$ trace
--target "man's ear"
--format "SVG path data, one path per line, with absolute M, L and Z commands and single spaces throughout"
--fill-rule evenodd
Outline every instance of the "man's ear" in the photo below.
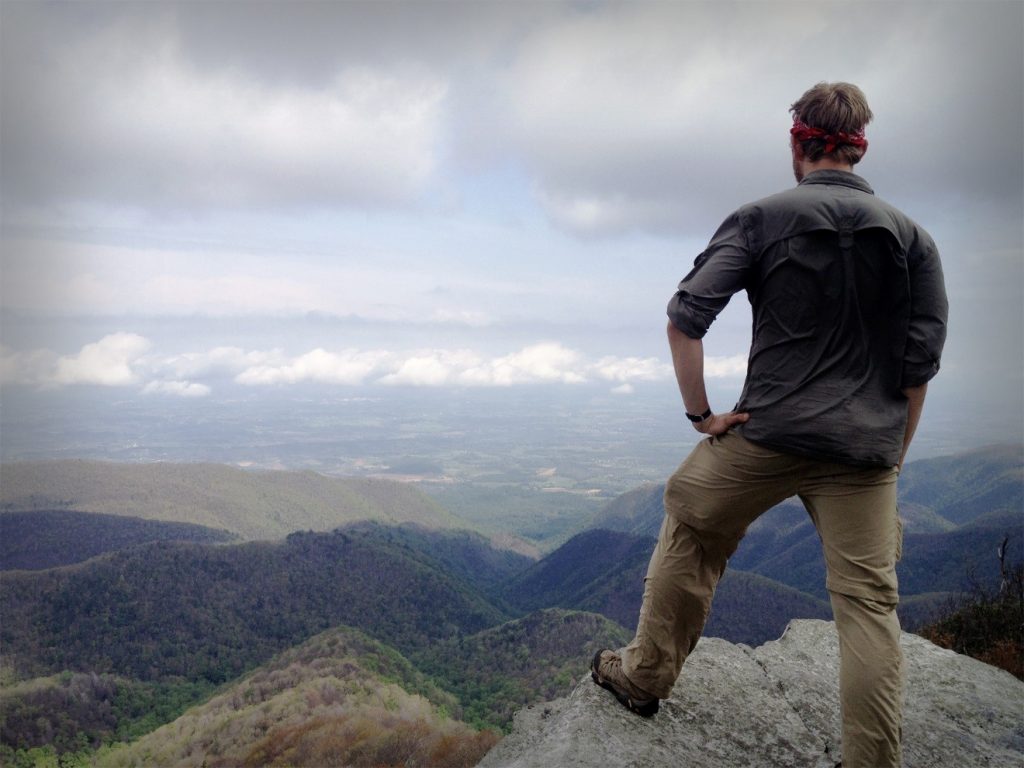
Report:
M 791 137 L 791 149 L 794 160 L 801 162 L 805 159 L 806 156 L 801 143 L 797 141 L 795 137 Z

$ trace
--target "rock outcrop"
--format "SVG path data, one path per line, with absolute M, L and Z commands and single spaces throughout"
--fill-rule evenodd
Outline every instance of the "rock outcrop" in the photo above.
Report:
M 741 766 L 833 768 L 841 759 L 838 701 L 838 643 L 834 623 L 816 620 L 793 620 L 781 638 L 754 649 L 715 638 L 704 638 L 688 660 L 673 695 L 653 718 L 646 720 L 629 713 L 586 676 L 568 698 L 529 707 L 516 715 L 513 731 L 484 758 L 479 768 L 642 768 L 673 765 L 688 768 L 726 768 Z M 918 636 L 905 633 L 902 640 L 907 681 L 903 731 L 905 768 L 919 768 L 1024 765 L 1024 683 L 1000 669 L 938 647 Z

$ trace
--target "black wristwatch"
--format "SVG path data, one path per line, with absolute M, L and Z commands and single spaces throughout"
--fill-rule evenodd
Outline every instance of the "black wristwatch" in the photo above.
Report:
M 700 423 L 711 417 L 712 413 L 711 408 L 708 408 L 704 413 L 698 416 L 686 412 L 685 415 L 687 419 L 694 423 Z

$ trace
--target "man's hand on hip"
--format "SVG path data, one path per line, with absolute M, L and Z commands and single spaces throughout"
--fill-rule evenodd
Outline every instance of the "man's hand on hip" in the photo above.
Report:
M 730 412 L 723 414 L 713 414 L 709 417 L 701 422 L 693 423 L 693 427 L 700 433 L 715 436 L 724 434 L 738 424 L 745 423 L 749 418 L 749 414 L 745 413 Z

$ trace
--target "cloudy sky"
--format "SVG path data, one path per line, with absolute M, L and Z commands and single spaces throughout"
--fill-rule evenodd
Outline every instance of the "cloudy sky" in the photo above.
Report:
M 2 380 L 7 388 L 107 387 L 118 396 L 214 397 L 227 385 L 278 394 L 307 382 L 337 385 L 456 387 L 597 383 L 628 396 L 637 383 L 670 378 L 663 331 L 665 302 L 723 217 L 738 205 L 793 184 L 787 148 L 790 103 L 818 80 L 849 80 L 863 87 L 876 115 L 861 172 L 881 195 L 924 224 L 941 247 L 952 306 L 950 336 L 936 397 L 1020 427 L 1024 394 L 1022 238 L 1024 4 L 1017 2 L 377 2 L 7 2 L 1 11 L 0 167 L 2 171 Z M 706 341 L 711 379 L 736 385 L 749 341 L 746 302 L 737 296 Z

